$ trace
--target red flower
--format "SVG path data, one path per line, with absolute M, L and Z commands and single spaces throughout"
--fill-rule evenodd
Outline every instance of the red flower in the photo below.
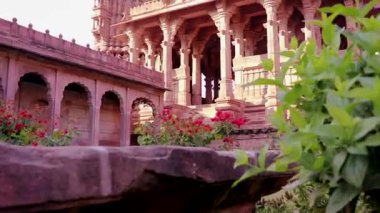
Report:
M 203 124 L 203 119 L 201 118 L 199 119 L 198 119 L 194 121 L 193 122 L 192 124 L 196 126 L 199 126 Z
M 46 131 L 40 130 L 41 131 L 37 131 L 36 136 L 37 134 L 37 137 L 41 138 L 45 137 L 46 133 Z
M 233 138 L 231 137 L 227 137 L 225 138 L 224 138 L 223 142 L 230 144 L 233 144 Z
M 223 112 L 218 110 L 215 117 L 210 120 L 214 122 L 219 122 L 219 121 L 223 122 L 229 120 L 231 117 L 232 119 L 232 113 L 228 112 Z
M 33 141 L 31 144 L 33 147 L 37 147 L 38 146 L 38 142 Z
M 26 117 L 26 113 L 27 115 L 26 111 L 21 111 L 20 114 L 22 118 Z
M 15 126 L 16 131 L 20 131 L 24 126 L 23 124 L 19 123 Z
M 237 125 L 239 128 L 246 123 L 246 120 L 243 118 L 242 117 L 234 119 L 231 123 Z
M 215 122 L 219 122 L 221 120 L 217 117 L 215 117 L 210 119 L 212 120 L 210 121 Z
M 212 126 L 207 124 L 207 125 L 204 126 L 207 131 L 212 131 L 213 127 L 212 129 Z
M 6 124 L 8 126 L 9 126 L 13 123 L 11 121 L 7 121 Z

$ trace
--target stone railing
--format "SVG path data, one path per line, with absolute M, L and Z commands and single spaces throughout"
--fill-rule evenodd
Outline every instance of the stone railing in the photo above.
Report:
M 242 94 L 246 101 L 251 102 L 255 104 L 263 104 L 265 100 L 265 96 L 267 91 L 267 86 L 265 85 L 254 85 L 253 82 L 258 79 L 261 78 L 266 78 L 268 72 L 264 71 L 262 67 L 257 67 L 252 69 L 246 70 L 241 73 L 242 75 L 243 82 L 242 87 Z
M 267 59 L 267 54 L 263 54 L 261 55 L 257 55 L 241 57 L 234 58 L 233 61 L 234 67 L 232 68 L 236 71 L 237 70 L 248 70 L 259 66 L 264 59 Z
M 76 44 L 74 39 L 70 42 L 63 39 L 62 34 L 57 37 L 51 36 L 48 30 L 44 33 L 34 30 L 31 24 L 27 27 L 17 24 L 17 19 L 13 19 L 12 22 L 0 19 L 0 45 L 6 47 L 32 53 L 55 60 L 62 61 L 65 63 L 73 64 L 104 73 L 136 82 L 147 84 L 156 87 L 163 88 L 163 74 L 159 72 L 126 61 L 112 55 L 111 55 L 91 49 L 88 44 L 86 47 Z
M 130 16 L 139 15 L 144 13 L 153 11 L 161 9 L 165 7 L 166 5 L 164 1 L 162 0 L 150 0 L 152 1 L 147 1 L 139 5 L 132 7 L 129 12 L 130 12 Z

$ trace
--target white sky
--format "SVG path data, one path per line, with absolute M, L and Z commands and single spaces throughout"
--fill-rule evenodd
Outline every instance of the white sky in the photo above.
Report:
M 85 45 L 88 43 L 93 47 L 93 39 L 91 31 L 92 29 L 92 22 L 91 18 L 92 14 L 93 0 L 0 0 L 0 18 L 8 20 L 12 20 L 13 16 L 17 18 L 19 24 L 26 26 L 30 23 L 33 23 L 33 28 L 39 31 L 45 32 L 46 29 L 49 29 L 52 36 L 57 36 L 61 33 L 64 39 L 71 41 L 74 37 L 77 44 Z

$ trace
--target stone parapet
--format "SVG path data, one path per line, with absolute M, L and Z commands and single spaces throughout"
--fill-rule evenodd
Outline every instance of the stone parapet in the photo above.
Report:
M 164 88 L 163 79 L 163 74 L 159 72 L 128 62 L 127 61 L 105 53 L 101 52 L 76 44 L 74 39 L 70 42 L 63 39 L 61 35 L 58 37 L 51 36 L 48 30 L 44 33 L 32 29 L 32 24 L 27 27 L 18 25 L 16 19 L 11 22 L 1 19 L 0 20 L 0 46 L 16 49 L 35 54 L 55 60 L 61 61 L 90 69 L 96 70 L 96 71 L 123 78 L 140 83 L 159 88 Z
M 242 175 L 244 168 L 233 170 L 234 152 L 217 152 L 210 149 L 200 148 L 167 147 L 163 146 L 114 148 L 100 147 L 71 147 L 55 148 L 33 147 L 18 147 L 0 143 L 0 212 L 35 212 L 40 211 L 59 212 L 242 212 L 252 212 L 255 203 L 263 196 L 274 192 L 282 187 L 293 174 L 287 173 L 266 173 L 244 182 L 235 188 L 231 188 L 231 183 Z M 257 162 L 258 152 L 249 152 L 252 163 Z M 270 152 L 267 159 L 268 163 L 272 162 L 277 153 Z

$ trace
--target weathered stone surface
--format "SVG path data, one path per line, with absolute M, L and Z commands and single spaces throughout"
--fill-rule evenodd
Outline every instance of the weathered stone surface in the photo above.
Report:
M 210 149 L 198 148 L 165 147 L 161 146 L 149 147 L 133 147 L 117 148 L 95 147 L 67 147 L 63 148 L 21 147 L 0 144 L 0 212 L 30 212 L 44 210 L 64 212 L 167 212 L 250 212 L 254 203 L 263 195 L 273 192 L 285 184 L 291 174 L 264 174 L 242 184 L 234 189 L 230 189 L 231 183 L 243 173 L 242 169 L 236 171 L 232 168 L 234 160 L 232 152 L 216 152 Z M 252 153 L 254 161 L 256 153 Z

